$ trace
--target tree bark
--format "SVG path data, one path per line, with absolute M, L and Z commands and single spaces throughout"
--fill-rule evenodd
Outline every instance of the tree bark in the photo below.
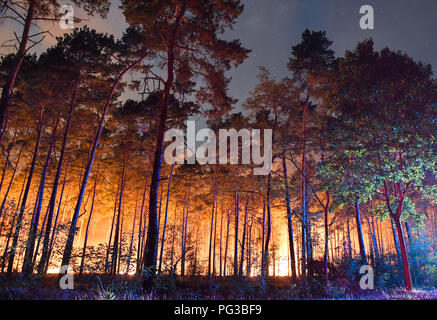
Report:
M 293 229 L 292 214 L 290 200 L 289 183 L 288 179 L 288 175 L 286 161 L 285 157 L 282 158 L 283 164 L 283 169 L 285 185 L 285 200 L 287 212 L 288 232 L 289 244 L 291 264 L 292 279 L 296 279 L 296 261 L 294 243 L 294 236 Z
M 170 172 L 167 189 L 166 207 L 165 212 L 164 222 L 162 234 L 159 263 L 158 272 L 159 273 L 161 272 L 163 257 L 165 240 L 167 225 L 168 211 L 169 205 L 169 201 L 171 189 L 171 183 L 174 166 L 174 161 L 173 163 Z

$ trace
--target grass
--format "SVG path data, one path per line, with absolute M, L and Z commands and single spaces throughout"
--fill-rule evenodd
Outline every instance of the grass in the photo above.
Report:
M 190 277 L 182 278 L 174 276 L 162 276 L 158 277 L 155 288 L 150 292 L 144 293 L 139 279 L 133 276 L 118 276 L 112 277 L 107 275 L 89 274 L 74 277 L 74 289 L 60 289 L 58 275 L 49 275 L 42 277 L 35 275 L 24 279 L 20 274 L 0 275 L 0 299 L 7 300 L 206 300 L 294 300 L 311 299 L 380 300 L 420 300 L 437 299 L 437 290 L 415 290 L 411 292 L 407 292 L 401 288 L 397 288 L 389 290 L 362 290 L 355 283 L 342 279 L 331 280 L 327 287 L 320 285 L 317 281 L 301 280 L 293 282 L 287 277 L 268 278 L 263 282 L 257 278 L 238 278 L 230 277 L 209 279 L 205 277 Z

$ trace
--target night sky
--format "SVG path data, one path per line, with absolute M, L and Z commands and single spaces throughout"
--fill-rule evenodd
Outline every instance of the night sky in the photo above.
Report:
M 289 74 L 286 67 L 291 47 L 299 42 L 301 34 L 306 28 L 313 30 L 325 30 L 329 39 L 334 42 L 333 48 L 338 56 L 342 56 L 345 50 L 354 48 L 357 42 L 370 37 L 374 39 L 376 48 L 380 49 L 386 46 L 393 50 L 401 50 L 416 59 L 433 65 L 433 69 L 437 69 L 437 0 L 381 0 L 377 1 L 363 0 L 243 0 L 245 8 L 233 30 L 225 34 L 226 39 L 240 39 L 245 47 L 252 50 L 250 57 L 237 69 L 230 72 L 233 80 L 230 86 L 230 94 L 241 103 L 246 99 L 255 86 L 259 66 L 266 66 L 273 75 L 279 78 Z M 82 23 L 103 32 L 107 32 L 119 37 L 127 26 L 120 10 L 118 2 L 114 1 L 111 11 L 106 20 L 92 17 Z M 375 30 L 362 30 L 359 26 L 360 15 L 359 10 L 361 5 L 372 5 L 375 10 Z M 3 24 L 1 28 L 0 41 L 13 37 L 11 25 Z M 55 39 L 48 37 L 36 50 L 40 52 L 53 43 Z M 63 31 L 55 24 L 49 24 L 48 27 L 54 36 L 61 35 Z

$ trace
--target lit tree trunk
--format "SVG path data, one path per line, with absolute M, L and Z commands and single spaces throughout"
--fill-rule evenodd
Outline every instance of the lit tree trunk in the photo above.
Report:
M 126 269 L 126 274 L 129 274 L 130 265 L 131 263 L 131 259 L 133 248 L 134 237 L 135 231 L 135 225 L 137 213 L 137 204 L 136 202 L 135 207 L 134 218 L 132 227 L 131 238 L 128 255 L 128 259 Z
M 217 221 L 218 209 L 216 205 L 216 209 L 214 223 L 214 234 L 213 251 L 213 255 L 212 253 L 213 261 L 212 263 L 213 269 L 212 273 L 215 278 L 216 274 L 216 247 L 217 229 Z
M 171 189 L 171 183 L 174 166 L 174 161 L 173 163 L 170 172 L 167 189 L 166 207 L 165 212 L 164 222 L 162 234 L 161 244 L 160 255 L 158 271 L 159 273 L 161 272 L 162 264 L 164 249 L 165 240 L 167 224 L 169 201 Z
M 396 230 L 395 223 L 394 219 L 392 220 L 390 220 L 391 228 L 393 236 L 393 241 L 397 256 L 397 259 L 400 264 L 402 260 L 401 255 L 399 243 L 398 239 L 398 235 Z
M 174 264 L 174 255 L 176 235 L 177 219 L 177 209 L 176 211 L 177 206 L 175 204 L 174 212 L 174 216 L 172 230 L 172 244 L 170 254 L 171 252 L 170 261 L 171 271 L 175 273 L 176 273 L 176 267 Z
M 120 193 L 118 203 L 118 212 L 117 216 L 114 240 L 112 255 L 111 264 L 111 275 L 115 275 L 117 268 L 118 254 L 120 238 L 120 222 L 122 211 L 122 203 L 126 177 L 127 156 L 125 153 L 123 161 L 122 177 L 121 180 Z
M 306 134 L 307 120 L 308 108 L 310 99 L 310 95 L 308 92 L 302 115 L 302 142 L 301 165 L 301 201 L 302 223 L 302 271 L 303 275 L 306 275 L 307 266 L 309 258 L 308 245 L 308 241 L 311 241 L 308 238 L 308 228 L 307 224 L 308 216 L 307 207 L 306 182 L 307 184 L 306 177 Z
M 287 212 L 288 232 L 289 244 L 291 263 L 292 278 L 296 280 L 296 263 L 294 243 L 293 225 L 292 218 L 292 214 L 290 202 L 290 197 L 288 177 L 287 167 L 285 158 L 283 158 L 283 169 L 285 185 L 285 200 Z
M 265 226 L 266 210 L 266 206 L 265 201 L 263 196 L 263 205 L 262 222 L 262 231 L 261 248 L 261 267 L 262 269 L 262 267 L 264 260 L 264 252 L 265 234 Z M 262 274 L 263 269 L 262 271 L 261 269 L 261 273 Z
M 234 253 L 234 276 L 238 276 L 238 248 L 239 228 L 239 198 L 238 191 L 236 191 L 235 194 L 235 234 Z
M 329 250 L 329 214 L 330 196 L 330 192 L 326 190 L 326 203 L 323 207 L 324 211 L 324 225 L 325 237 L 324 258 L 324 267 L 325 283 L 328 284 L 329 277 L 328 270 Z
M 37 0 L 30 0 L 24 24 L 22 35 L 20 41 L 20 45 L 18 51 L 15 56 L 15 60 L 12 66 L 11 70 L 7 76 L 6 83 L 3 88 L 0 103 L 0 142 L 1 142 L 6 126 L 6 121 L 9 106 L 11 102 L 11 98 L 12 92 L 15 82 L 17 76 L 27 51 L 26 47 L 29 40 L 29 34 L 32 22 L 34 16 L 35 8 L 38 2 Z
M 358 201 L 355 201 L 354 207 L 355 209 L 355 215 L 357 227 L 357 234 L 359 242 L 360 254 L 361 260 L 362 262 L 366 262 L 366 256 L 367 258 L 365 247 L 363 234 L 362 229 L 361 218 L 360 207 Z
M 94 183 L 93 194 L 90 212 L 87 224 L 86 229 L 83 247 L 81 261 L 80 267 L 79 274 L 82 274 L 84 269 L 86 252 L 88 238 L 90 225 L 92 217 L 94 206 L 95 201 L 96 189 L 98 177 L 98 168 L 97 170 Z
M 110 270 L 109 262 L 109 258 L 112 240 L 113 230 L 115 219 L 117 211 L 117 204 L 119 191 L 121 183 L 121 178 L 120 181 L 117 185 L 117 190 L 115 196 L 115 200 L 113 214 L 111 221 L 111 227 L 109 237 L 108 244 L 106 252 L 105 265 L 105 273 L 108 273 Z
M 220 231 L 219 248 L 219 276 L 222 277 L 223 275 L 223 270 L 222 253 L 222 246 L 223 228 L 223 208 L 221 214 Z
M 245 212 L 243 228 L 242 243 L 241 250 L 240 265 L 239 272 L 239 276 L 242 276 L 243 274 L 244 254 L 246 240 L 247 226 L 248 209 L 249 201 L 249 196 L 247 196 L 245 208 Z
M 346 218 L 347 222 L 347 227 L 348 249 L 348 255 L 351 260 L 352 258 L 352 248 L 351 237 L 350 224 L 349 217 Z
M 405 242 L 404 235 L 400 219 L 401 218 L 397 218 L 395 221 L 396 229 L 398 234 L 400 246 L 400 248 L 402 256 L 402 262 L 404 275 L 404 279 L 406 288 L 408 291 L 412 291 L 412 282 L 409 264 L 407 251 Z
M 267 195 L 266 200 L 267 222 L 267 226 L 265 242 L 264 247 L 264 253 L 262 265 L 262 277 L 265 277 L 268 273 L 269 248 L 270 239 L 271 235 L 271 206 L 270 202 L 271 182 L 271 174 L 270 172 L 267 178 Z
M 213 236 L 214 218 L 215 214 L 216 194 L 216 167 L 214 172 L 213 187 L 213 196 L 212 211 L 211 216 L 210 235 L 209 244 L 208 263 L 208 277 L 212 276 L 211 275 L 211 261 L 212 255 L 211 257 L 212 248 Z
M 187 201 L 185 210 L 183 218 L 182 247 L 181 266 L 181 276 L 183 277 L 185 274 L 185 267 L 186 249 L 187 239 L 188 229 L 188 225 L 189 205 L 189 200 L 190 202 L 189 195 L 189 190 L 188 192 Z
M 147 177 L 145 180 L 144 190 L 143 194 L 141 207 L 140 214 L 139 231 L 138 235 L 137 256 L 137 261 L 136 272 L 138 275 L 141 274 L 141 269 L 142 249 L 142 235 L 145 231 L 143 227 L 143 215 L 145 221 L 144 211 L 144 207 L 147 190 Z
M 226 276 L 227 272 L 227 264 L 228 248 L 229 238 L 230 226 L 230 222 L 231 218 L 229 213 L 228 211 L 227 218 L 226 236 L 225 245 L 224 257 L 223 272 L 223 276 Z
M 249 228 L 247 247 L 248 245 L 247 252 L 247 257 L 246 276 L 249 277 L 250 277 L 251 272 L 252 254 L 251 245 L 252 239 L 252 235 L 253 217 Z

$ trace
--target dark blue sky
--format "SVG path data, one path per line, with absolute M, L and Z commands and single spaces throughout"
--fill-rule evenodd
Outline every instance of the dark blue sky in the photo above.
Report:
M 231 94 L 243 101 L 256 84 L 256 75 L 258 71 L 258 66 L 266 66 L 274 76 L 281 77 L 288 75 L 286 64 L 290 55 L 291 47 L 300 41 L 301 33 L 307 28 L 311 30 L 325 30 L 329 39 L 334 42 L 333 47 L 337 56 L 343 56 L 345 50 L 354 48 L 358 42 L 370 37 L 374 39 L 376 48 L 388 47 L 393 50 L 401 50 L 416 59 L 433 65 L 433 70 L 437 69 L 437 0 L 376 0 L 372 1 L 364 0 L 244 0 L 245 9 L 233 31 L 227 33 L 225 38 L 239 38 L 245 47 L 253 50 L 249 59 L 235 71 L 231 72 L 232 77 Z M 365 4 L 372 5 L 375 11 L 375 29 L 363 31 L 358 24 L 361 17 L 359 11 L 360 7 Z
M 239 104 L 245 100 L 256 85 L 259 66 L 265 66 L 278 78 L 288 75 L 286 67 L 291 47 L 299 42 L 301 34 L 306 28 L 313 30 L 326 30 L 329 39 L 333 41 L 333 48 L 338 56 L 342 56 L 345 50 L 354 48 L 358 41 L 372 37 L 378 49 L 385 47 L 405 52 L 417 60 L 431 64 L 437 70 L 437 0 L 269 0 L 242 0 L 245 6 L 245 10 L 238 20 L 233 30 L 226 33 L 225 38 L 230 39 L 239 38 L 245 47 L 252 50 L 250 57 L 237 69 L 229 73 L 233 79 L 230 86 L 230 92 L 232 96 L 239 99 Z M 119 2 L 115 0 L 107 19 L 92 17 L 82 23 L 101 31 L 113 34 L 119 38 L 127 26 L 123 15 L 119 8 Z M 375 12 L 375 30 L 361 30 L 359 26 L 360 15 L 359 10 L 361 5 L 373 5 Z M 11 24 L 1 24 L 0 42 L 13 38 Z M 55 39 L 48 37 L 36 50 L 40 52 L 53 43 Z M 48 28 L 56 37 L 64 32 L 55 24 L 49 24 Z M 22 29 L 15 26 L 15 30 Z

